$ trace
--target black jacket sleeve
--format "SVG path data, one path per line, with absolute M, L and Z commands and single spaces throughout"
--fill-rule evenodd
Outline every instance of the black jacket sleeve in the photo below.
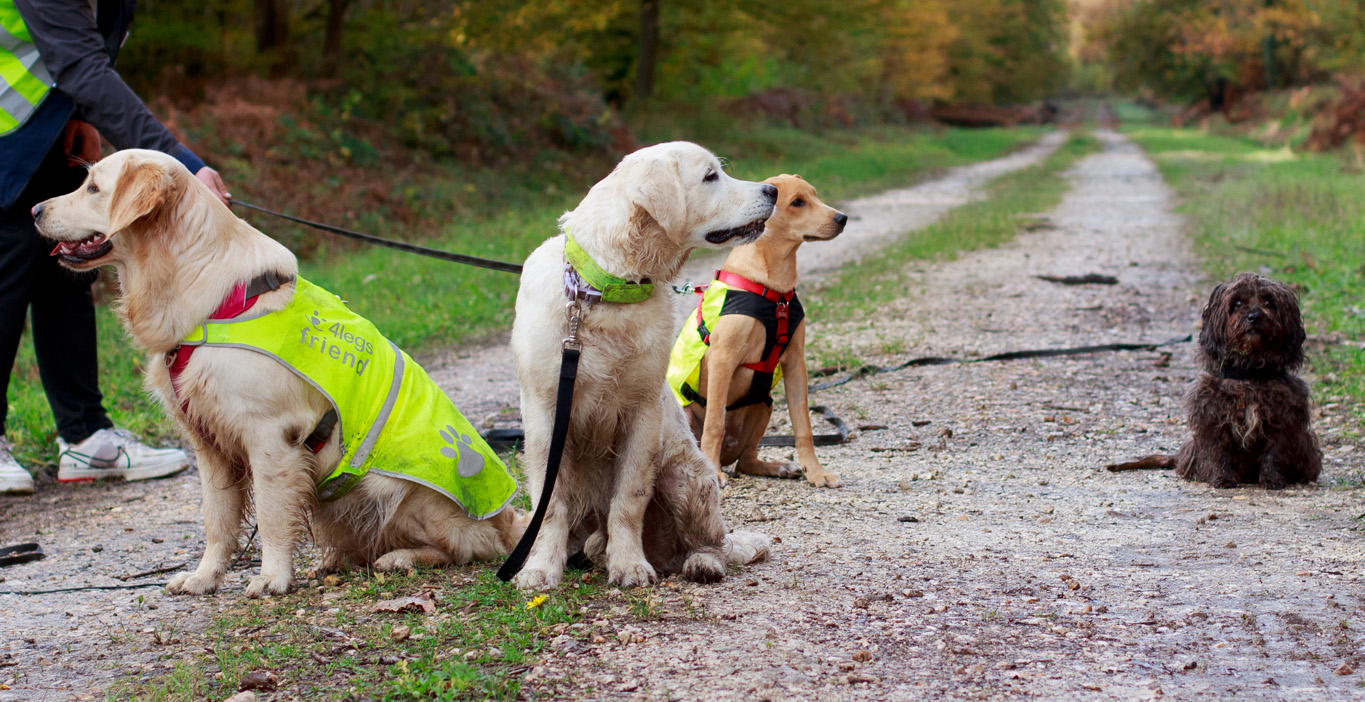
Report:
M 57 89 L 72 98 L 80 118 L 91 124 L 117 148 L 141 148 L 161 151 L 178 158 L 193 174 L 205 164 L 181 143 L 157 119 L 114 70 L 88 0 L 14 0 L 21 14 L 43 61 L 55 80 Z

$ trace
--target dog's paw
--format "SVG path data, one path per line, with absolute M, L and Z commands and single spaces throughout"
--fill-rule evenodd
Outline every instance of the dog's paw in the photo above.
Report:
M 386 571 L 409 570 L 413 569 L 416 565 L 412 550 L 400 549 L 384 554 L 374 561 L 373 566 L 375 570 Z
M 1261 487 L 1267 490 L 1281 490 L 1285 488 L 1287 484 L 1285 480 L 1277 477 L 1273 478 L 1264 478 L 1264 476 L 1260 482 Z
M 842 487 L 844 483 L 838 474 L 828 471 L 807 476 L 808 481 L 815 487 L 822 487 L 835 488 Z
M 716 554 L 696 552 L 692 554 L 684 563 L 681 573 L 684 578 L 690 581 L 701 583 L 712 583 L 717 582 L 725 576 L 725 563 Z
M 178 573 L 167 583 L 166 589 L 169 593 L 176 594 L 203 595 L 216 592 L 220 585 L 221 575 L 202 574 L 198 570 Z
M 525 567 L 513 578 L 513 583 L 520 591 L 541 591 L 553 589 L 559 586 L 562 576 L 562 572 Z
M 1216 476 L 1210 481 L 1210 485 L 1215 488 L 1226 489 L 1236 488 L 1239 484 L 1238 479 L 1234 476 Z
M 585 557 L 589 560 L 598 565 L 602 565 L 608 563 L 607 554 L 607 536 L 605 532 L 597 531 L 588 536 L 584 543 L 582 551 Z
M 281 575 L 270 575 L 263 574 L 252 577 L 249 581 L 245 591 L 246 596 L 250 598 L 258 598 L 271 595 L 284 595 L 290 591 L 292 584 L 292 579 L 289 574 Z
M 722 471 L 718 469 L 715 474 L 717 480 L 720 487 L 723 488 L 728 484 L 728 476 Z
M 624 589 L 639 586 L 646 586 L 652 584 L 657 578 L 655 570 L 644 559 L 632 563 L 628 562 L 618 567 L 615 563 L 610 565 L 608 583 L 612 585 L 616 585 Z
M 768 536 L 762 533 L 747 531 L 735 531 L 725 537 L 724 545 L 727 562 L 731 564 L 744 565 L 764 560 L 769 557 L 770 540 Z

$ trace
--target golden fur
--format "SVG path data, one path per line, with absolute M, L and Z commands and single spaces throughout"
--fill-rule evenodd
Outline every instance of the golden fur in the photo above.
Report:
M 808 377 L 804 353 L 806 325 L 805 319 L 791 333 L 789 345 L 779 358 L 799 462 L 767 462 L 757 459 L 758 444 L 767 428 L 773 407 L 762 403 L 727 411 L 726 407 L 746 396 L 755 372 L 742 364 L 761 362 L 767 333 L 761 321 L 740 315 L 722 315 L 710 331 L 709 349 L 703 359 L 699 379 L 699 394 L 704 398 L 727 398 L 723 401 L 688 404 L 693 430 L 700 440 L 702 450 L 716 466 L 718 479 L 724 484 L 726 478 L 720 467 L 736 462 L 738 473 L 778 477 L 795 477 L 802 473 L 813 486 L 838 487 L 843 484 L 838 474 L 825 470 L 816 457 L 807 399 Z M 814 186 L 798 176 L 782 175 L 764 181 L 779 188 L 776 212 L 766 223 L 764 235 L 755 242 L 733 248 L 722 268 L 784 294 L 797 288 L 797 249 L 806 241 L 827 241 L 841 234 L 848 217 L 818 199 Z
M 293 549 L 305 528 L 326 548 L 322 571 L 351 564 L 403 570 L 417 564 L 465 563 L 506 554 L 524 529 L 524 520 L 511 509 L 485 521 L 474 521 L 448 499 L 410 482 L 370 472 L 353 491 L 335 502 L 317 502 L 313 488 L 342 457 L 335 432 L 318 456 L 301 444 L 330 405 L 322 394 L 278 363 L 259 353 L 233 348 L 197 349 L 180 378 L 180 397 L 175 394 L 164 357 L 212 313 L 235 284 L 271 272 L 293 277 L 298 272 L 295 257 L 284 247 L 234 216 L 218 198 L 173 158 L 153 151 L 127 150 L 96 163 L 80 190 L 43 203 L 38 222 L 41 233 L 76 250 L 62 254 L 62 264 L 80 271 L 113 264 L 120 278 L 119 314 L 135 343 L 149 353 L 144 381 L 193 446 L 202 483 L 207 548 L 196 570 L 176 575 L 167 586 L 171 592 L 201 594 L 217 590 L 236 549 L 249 494 L 253 494 L 262 551 L 261 571 L 245 588 L 248 596 L 287 592 L 293 583 Z M 289 303 L 293 283 L 260 296 L 253 313 L 277 310 Z M 192 419 L 181 408 L 186 400 Z
M 611 174 L 594 186 L 577 208 L 561 217 L 561 225 L 608 273 L 629 280 L 652 279 L 657 289 L 647 301 L 630 304 L 601 303 L 586 310 L 579 334 L 583 347 L 566 450 L 543 528 L 516 583 L 522 589 L 550 589 L 559 584 L 569 550 L 580 545 L 595 563 L 606 566 L 610 582 L 625 587 L 652 583 L 658 571 L 678 571 L 692 580 L 713 581 L 724 576 L 726 563 L 745 563 L 767 556 L 767 537 L 751 533 L 726 534 L 714 468 L 701 453 L 665 380 L 669 351 L 675 331 L 674 301 L 665 284 L 676 276 L 695 247 L 733 245 L 758 235 L 773 206 L 773 187 L 729 178 L 716 157 L 694 143 L 674 142 L 645 148 L 626 157 Z M 543 487 L 555 404 L 562 340 L 567 336 L 563 235 L 548 240 L 527 258 L 517 299 L 512 344 L 521 390 L 521 405 L 527 440 L 526 463 L 528 490 L 536 501 Z

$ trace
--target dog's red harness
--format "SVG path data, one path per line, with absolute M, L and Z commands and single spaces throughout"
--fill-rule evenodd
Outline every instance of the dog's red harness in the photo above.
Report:
M 223 320 L 236 318 L 254 307 L 260 295 L 273 291 L 292 281 L 293 277 L 281 277 L 271 273 L 266 273 L 246 283 L 237 282 L 214 312 L 209 315 L 208 320 Z M 188 399 L 181 397 L 179 378 L 187 366 L 197 346 L 180 344 L 166 353 L 165 360 L 173 390 L 187 419 L 203 439 L 222 451 L 221 446 L 211 432 L 191 416 Z M 325 416 L 323 421 L 305 441 L 305 446 L 314 454 L 320 452 L 330 434 L 331 427 Z M 327 424 L 325 433 L 319 438 L 319 431 Z
M 766 358 L 760 362 L 743 364 L 743 367 L 762 373 L 773 373 L 779 364 L 780 358 L 790 342 L 789 317 L 789 307 L 796 294 L 795 290 L 783 293 L 773 290 L 734 273 L 718 269 L 715 279 L 731 287 L 761 296 L 776 305 L 776 340 Z M 703 310 L 704 294 L 708 286 L 700 286 L 694 290 L 700 297 L 696 314 L 697 322 L 700 328 L 704 328 Z M 709 330 L 703 338 L 703 343 L 709 345 Z

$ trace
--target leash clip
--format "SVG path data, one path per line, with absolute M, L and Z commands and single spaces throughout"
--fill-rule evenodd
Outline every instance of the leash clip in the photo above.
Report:
M 578 329 L 582 319 L 582 306 L 580 301 L 576 298 L 569 300 L 566 306 L 566 313 L 568 320 L 568 336 L 563 341 L 563 349 L 581 350 L 582 345 L 578 338 Z

